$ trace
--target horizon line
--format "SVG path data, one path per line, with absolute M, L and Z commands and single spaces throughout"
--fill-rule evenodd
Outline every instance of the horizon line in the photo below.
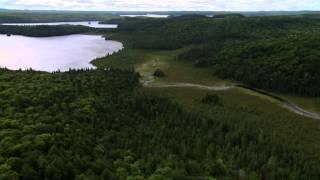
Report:
M 17 11 L 72 11 L 93 12 L 320 12 L 320 8 L 319 10 L 85 10 L 67 9 L 59 9 L 61 10 L 55 9 L 18 9 L 4 8 L 0 8 L 0 10 Z

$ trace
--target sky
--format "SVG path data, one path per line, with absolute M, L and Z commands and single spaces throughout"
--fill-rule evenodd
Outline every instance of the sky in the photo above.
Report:
M 117 11 L 178 11 L 182 10 L 203 11 L 207 10 L 210 11 L 261 11 L 284 10 L 288 11 L 303 10 L 320 10 L 320 0 L 0 0 L 0 8 L 11 9 L 32 9 L 37 10 L 41 9 L 46 10 L 82 10 Z

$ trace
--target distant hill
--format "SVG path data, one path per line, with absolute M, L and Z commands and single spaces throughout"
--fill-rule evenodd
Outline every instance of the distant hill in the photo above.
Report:
M 0 12 L 8 12 L 10 10 L 4 9 L 0 9 Z
M 169 15 L 173 16 L 186 15 L 196 15 L 211 16 L 232 15 L 255 16 L 269 16 L 298 15 L 319 14 L 320 14 L 320 11 L 249 11 L 196 11 L 67 11 L 45 10 L 18 10 L 0 9 L 0 13 L 5 12 L 9 12 L 30 13 L 59 14 L 64 13 L 81 13 L 86 14 L 90 13 L 99 14 L 120 15 L 143 15 L 148 14 Z
M 320 11 L 258 11 L 254 12 L 238 12 L 238 13 L 248 16 L 279 16 L 290 15 L 294 15 L 311 14 L 320 14 Z
M 214 15 L 213 18 L 219 18 L 234 17 L 246 17 L 243 15 L 238 13 L 234 13 L 232 14 L 228 14 Z
M 208 17 L 204 15 L 192 14 L 186 14 L 184 15 L 173 15 L 169 16 L 170 18 L 181 19 L 181 20 L 184 19 L 189 19 L 187 20 L 194 19 L 202 18 L 206 18 Z

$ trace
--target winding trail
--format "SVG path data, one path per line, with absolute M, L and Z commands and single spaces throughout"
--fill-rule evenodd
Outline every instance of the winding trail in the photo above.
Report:
M 234 86 L 208 86 L 199 84 L 185 83 L 175 83 L 173 84 L 145 84 L 146 87 L 163 88 L 196 88 L 204 90 L 220 91 L 224 91 L 235 88 Z
M 178 83 L 167 83 L 169 84 L 161 83 L 151 83 L 154 81 L 150 80 L 148 81 L 143 81 L 142 83 L 145 87 L 156 88 L 195 88 L 204 90 L 221 91 L 226 91 L 232 89 L 244 89 L 256 93 L 260 95 L 266 96 L 275 100 L 280 104 L 280 106 L 293 112 L 299 115 L 309 118 L 320 120 L 320 114 L 316 113 L 310 112 L 287 100 L 283 98 L 268 92 L 261 90 L 242 85 L 234 85 L 226 86 L 228 85 L 210 86 L 200 84 L 184 83 L 176 82 Z

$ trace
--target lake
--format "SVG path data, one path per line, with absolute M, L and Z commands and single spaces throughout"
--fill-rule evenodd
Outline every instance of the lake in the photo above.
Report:
M 167 18 L 170 16 L 168 15 L 153 14 L 146 14 L 144 15 L 121 15 L 119 16 L 128 17 L 143 17 L 158 18 Z
M 51 72 L 59 70 L 64 71 L 68 70 L 70 68 L 76 69 L 85 68 L 93 68 L 95 67 L 89 63 L 95 58 L 104 56 L 121 50 L 123 47 L 122 43 L 115 41 L 105 40 L 102 36 L 92 35 L 73 35 L 53 37 L 39 38 L 21 36 L 11 35 L 13 36 L 0 35 L 0 67 L 5 67 L 12 70 L 25 69 L 31 68 L 35 70 Z
M 47 25 L 51 26 L 64 25 L 79 25 L 91 27 L 96 28 L 116 28 L 119 26 L 115 24 L 99 24 L 99 22 L 97 21 L 82 21 L 78 22 L 59 22 L 41 23 L 5 23 L 0 25 L 7 25 L 24 26 L 32 26 Z

